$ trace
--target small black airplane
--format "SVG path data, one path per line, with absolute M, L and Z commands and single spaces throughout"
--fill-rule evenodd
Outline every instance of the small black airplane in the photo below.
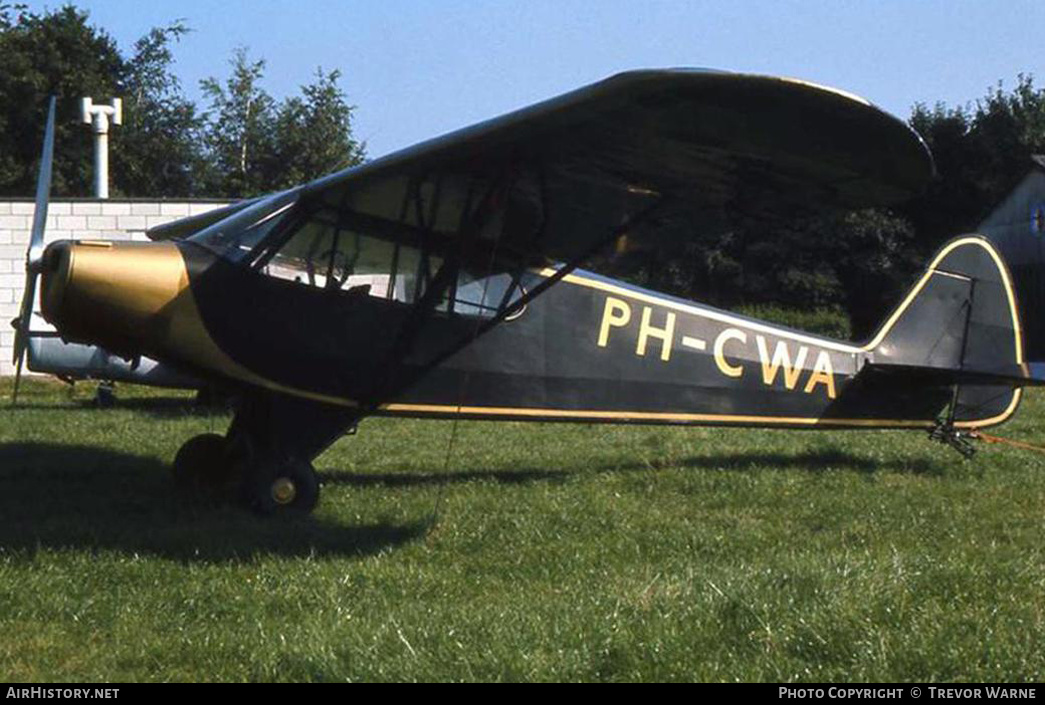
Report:
M 18 364 L 28 344 L 37 273 L 42 275 L 41 311 L 65 342 L 98 346 L 128 362 L 129 375 L 145 357 L 157 378 L 197 381 L 225 388 L 237 401 L 228 433 L 199 435 L 182 445 L 172 466 L 176 478 L 191 487 L 235 492 L 259 513 L 308 513 L 320 495 L 312 460 L 367 415 L 453 418 L 818 428 L 922 428 L 964 450 L 963 431 L 1001 423 L 1016 411 L 1023 385 L 1040 383 L 1024 365 L 1018 308 L 1007 267 L 989 241 L 971 234 L 947 244 L 870 341 L 860 344 L 832 340 L 656 293 L 577 269 L 580 264 L 624 237 L 641 240 L 681 220 L 693 231 L 731 226 L 738 218 L 767 225 L 808 212 L 898 203 L 920 191 L 934 174 L 931 155 L 919 136 L 904 123 L 856 96 L 798 80 L 697 70 L 651 70 L 624 73 L 567 94 L 277 194 L 256 198 L 154 229 L 149 243 L 61 241 L 42 248 L 54 127 L 48 127 L 16 351 Z

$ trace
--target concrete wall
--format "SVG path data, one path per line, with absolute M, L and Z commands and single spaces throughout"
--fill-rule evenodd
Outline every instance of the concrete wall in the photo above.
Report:
M 127 240 L 146 240 L 144 233 L 148 228 L 190 215 L 195 215 L 225 205 L 227 201 L 205 200 L 182 200 L 58 199 L 49 203 L 45 242 L 63 239 Z M 25 284 L 25 259 L 35 206 L 32 199 L 0 199 L 0 375 L 11 375 L 15 369 L 12 363 L 14 331 L 8 323 L 18 315 Z

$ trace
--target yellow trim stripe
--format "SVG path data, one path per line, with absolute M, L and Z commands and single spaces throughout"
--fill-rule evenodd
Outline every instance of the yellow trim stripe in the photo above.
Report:
M 695 422 L 710 422 L 744 424 L 748 423 L 809 426 L 828 425 L 865 426 L 932 427 L 932 422 L 925 421 L 870 419 L 845 419 L 802 417 L 782 417 L 655 412 L 582 410 L 570 410 L 530 408 L 405 404 L 392 403 L 379 407 L 384 411 L 395 413 L 446 414 L 479 415 L 588 420 Z

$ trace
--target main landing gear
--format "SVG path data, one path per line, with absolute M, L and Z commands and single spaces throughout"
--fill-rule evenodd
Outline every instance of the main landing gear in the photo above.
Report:
M 358 421 L 358 413 L 353 409 L 257 391 L 238 400 L 235 416 L 226 435 L 202 434 L 188 440 L 177 453 L 171 468 L 177 483 L 191 494 L 220 500 L 237 499 L 250 509 L 262 515 L 283 514 L 287 515 L 306 514 L 314 509 L 319 500 L 320 484 L 310 461 Z
M 283 514 L 306 514 L 312 511 L 318 503 L 320 487 L 317 475 L 311 463 L 306 460 L 291 458 L 278 459 L 253 457 L 250 453 L 218 434 L 202 434 L 189 439 L 178 451 L 171 468 L 177 484 L 185 491 L 195 497 L 217 500 L 238 500 L 248 508 L 262 515 Z

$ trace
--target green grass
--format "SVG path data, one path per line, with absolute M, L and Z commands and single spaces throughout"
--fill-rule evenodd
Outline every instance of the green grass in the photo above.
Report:
M 0 407 L 0 673 L 4 680 L 355 680 L 582 680 L 1041 681 L 1045 675 L 1045 454 L 987 445 L 971 462 L 913 432 L 809 432 L 461 422 L 447 463 L 452 423 L 371 419 L 317 460 L 325 492 L 315 516 L 297 521 L 260 520 L 232 507 L 201 507 L 174 494 L 166 466 L 181 442 L 197 432 L 225 429 L 227 417 L 196 414 L 178 399 L 123 387 L 119 409 L 90 409 L 90 389 L 82 385 L 71 398 L 57 385 L 33 383 L 21 408 Z M 1045 395 L 1031 394 L 1016 420 L 996 433 L 1044 444 Z

